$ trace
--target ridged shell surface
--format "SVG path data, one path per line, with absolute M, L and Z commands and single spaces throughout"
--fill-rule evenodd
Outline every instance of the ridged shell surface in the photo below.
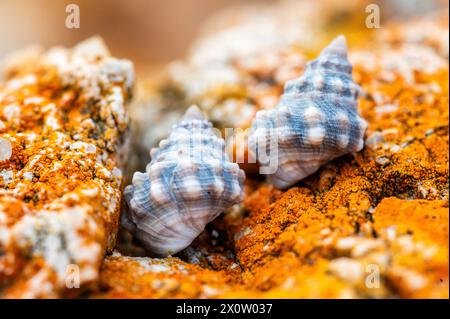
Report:
M 360 88 L 352 79 L 352 67 L 347 58 L 346 39 L 340 36 L 324 49 L 318 58 L 308 63 L 304 73 L 301 77 L 287 82 L 279 103 L 274 109 L 259 111 L 252 125 L 249 137 L 249 147 L 261 163 L 260 153 L 264 152 L 268 155 L 266 162 L 277 163 L 277 170 L 269 174 L 269 180 L 278 188 L 286 188 L 313 173 L 323 164 L 346 153 L 360 151 L 363 147 L 363 138 L 367 125 L 357 112 L 357 100 Z M 266 149 L 260 150 L 263 144 Z
M 168 139 L 160 141 L 159 148 L 152 149 L 151 153 L 152 161 L 147 165 L 145 173 L 136 172 L 133 177 L 132 184 L 126 187 L 125 192 L 128 208 L 122 219 L 123 226 L 142 242 L 149 252 L 156 256 L 166 256 L 176 253 L 185 248 L 203 231 L 207 223 L 213 220 L 224 210 L 240 202 L 243 196 L 243 183 L 245 175 L 238 165 L 229 161 L 225 152 L 225 141 L 217 135 L 210 122 L 204 119 L 199 109 L 194 106 L 188 110 L 180 123 L 174 126 Z

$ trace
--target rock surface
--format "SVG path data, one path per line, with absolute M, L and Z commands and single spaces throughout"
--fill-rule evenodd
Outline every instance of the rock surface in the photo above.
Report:
M 259 178 L 248 178 L 246 185 L 246 198 L 242 206 L 229 211 L 212 223 L 193 245 L 175 257 L 159 260 L 146 257 L 128 257 L 123 255 L 130 254 L 144 256 L 145 252 L 130 242 L 125 234 L 118 253 L 105 259 L 99 288 L 92 297 L 158 297 L 335 298 L 448 298 L 448 188 L 448 120 L 448 17 L 446 10 L 401 22 L 394 21 L 384 25 L 381 32 L 365 30 L 363 22 L 355 26 L 363 1 L 347 9 L 347 19 L 322 19 L 321 27 L 303 30 L 317 35 L 316 39 L 326 38 L 326 31 L 345 33 L 349 38 L 351 62 L 354 66 L 354 78 L 363 89 L 359 104 L 360 113 L 369 123 L 363 151 L 339 158 L 321 168 L 318 172 L 286 191 L 275 190 Z M 230 125 L 246 128 L 256 109 L 274 107 L 285 80 L 299 76 L 311 53 L 307 48 L 317 47 L 303 37 L 301 41 L 279 41 L 260 50 L 234 45 L 229 51 L 220 50 L 224 43 L 250 38 L 255 30 L 251 25 L 261 20 L 250 10 L 242 10 L 242 18 L 229 27 L 217 17 L 219 26 L 197 42 L 188 60 L 172 67 L 167 79 L 162 81 L 148 96 L 149 102 L 140 104 L 142 108 L 156 106 L 158 110 L 182 108 L 188 105 L 187 101 L 195 101 L 223 128 Z M 267 19 L 274 24 L 293 13 L 280 4 Z M 222 69 L 223 81 L 201 81 L 212 68 Z M 251 106 L 248 117 L 234 111 L 246 111 L 245 103 Z M 411 28 L 419 31 L 418 37 L 402 31 Z M 305 18 L 314 19 L 327 12 L 322 11 Z M 142 140 L 146 149 L 152 141 Z M 280 25 L 278 31 L 282 33 L 284 25 Z
M 62 297 L 80 295 L 98 298 L 449 298 L 448 256 L 449 190 L 449 118 L 448 9 L 401 21 L 384 22 L 381 30 L 369 30 L 364 26 L 366 0 L 348 2 L 320 1 L 285 2 L 265 7 L 246 7 L 230 20 L 231 11 L 224 11 L 206 24 L 204 35 L 195 43 L 188 58 L 170 66 L 167 77 L 155 86 L 148 86 L 132 109 L 134 157 L 126 160 L 132 166 L 145 166 L 149 148 L 161 138 L 190 103 L 197 103 L 220 128 L 232 127 L 247 128 L 256 110 L 275 106 L 285 81 L 300 76 L 306 62 L 338 32 L 348 37 L 354 79 L 364 90 L 358 108 L 368 125 L 364 150 L 337 159 L 325 165 L 316 173 L 285 191 L 276 190 L 261 178 L 252 176 L 246 180 L 244 202 L 216 219 L 189 247 L 175 256 L 161 259 L 146 257 L 146 252 L 123 230 L 115 246 L 120 197 L 119 150 L 127 126 L 122 104 L 128 99 L 131 80 L 129 63 L 114 61 L 123 67 L 118 77 L 97 77 L 100 66 L 89 58 L 90 51 L 73 49 L 72 54 L 31 56 L 10 68 L 9 79 L 0 89 L 0 156 L 0 214 L 0 294 L 7 297 Z M 66 289 L 67 266 L 73 263 L 79 265 L 82 276 L 81 289 Z M 79 70 L 88 65 L 92 76 L 80 82 Z M 60 73 L 67 58 L 79 67 Z M 245 131 L 235 143 L 245 149 Z M 258 167 L 244 164 L 243 169 L 254 173 Z M 49 56 L 55 57 L 50 67 L 46 62 Z M 106 80 L 106 90 L 97 90 Z
M 0 205 L 0 298 L 40 298 L 74 296 L 80 293 L 81 289 L 70 289 L 78 286 L 84 288 L 97 281 L 100 266 L 105 252 L 111 251 L 116 242 L 121 201 L 122 174 L 121 168 L 126 150 L 126 135 L 128 120 L 124 106 L 129 97 L 133 79 L 133 67 L 129 61 L 113 59 L 100 38 L 92 38 L 71 49 L 55 48 L 45 53 L 36 52 L 31 55 L 14 55 L 7 70 L 5 83 L 0 86 Z

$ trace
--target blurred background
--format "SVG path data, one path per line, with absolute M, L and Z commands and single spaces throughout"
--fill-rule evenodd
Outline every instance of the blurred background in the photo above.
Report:
M 145 78 L 155 74 L 161 67 L 174 60 L 184 58 L 189 47 L 198 36 L 199 31 L 206 20 L 225 7 L 232 7 L 239 4 L 257 11 L 259 6 L 254 6 L 280 2 L 275 0 L 108 0 L 0 0 L 0 59 L 12 52 L 33 45 L 39 45 L 45 48 L 56 45 L 70 46 L 92 35 L 101 34 L 114 56 L 131 59 L 134 63 L 139 77 Z M 382 20 L 393 14 L 397 16 L 407 16 L 420 14 L 449 1 L 445 0 L 373 0 L 382 5 L 383 13 Z M 81 24 L 79 29 L 68 29 L 65 25 L 67 14 L 65 8 L 72 3 L 80 7 Z M 339 8 L 354 8 L 354 3 L 367 1 L 353 0 L 337 1 L 326 1 L 335 11 Z M 241 13 L 240 9 L 234 14 L 228 15 L 226 19 L 231 20 Z M 345 20 L 345 12 L 338 17 Z M 363 7 L 360 14 L 364 14 Z M 304 0 L 292 0 L 300 2 Z
M 46 47 L 56 45 L 71 46 L 83 39 L 96 34 L 101 35 L 114 55 L 118 57 L 125 57 L 132 60 L 136 65 L 139 75 L 147 74 L 168 62 L 184 56 L 189 45 L 195 37 L 201 24 L 213 13 L 224 7 L 244 2 L 237 0 L 106 0 L 7 0 L 0 0 L 0 59 L 9 53 L 28 46 L 36 44 Z M 64 26 L 67 15 L 65 11 L 66 6 L 72 3 L 77 4 L 80 9 L 80 29 L 69 29 Z M 245 4 L 275 2 L 272 0 L 246 0 Z

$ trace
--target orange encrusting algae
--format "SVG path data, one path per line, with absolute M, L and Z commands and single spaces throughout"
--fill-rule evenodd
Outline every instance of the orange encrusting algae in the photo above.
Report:
M 81 289 L 70 289 L 72 284 L 84 288 L 97 280 L 99 268 L 105 252 L 111 251 L 115 244 L 120 210 L 122 179 L 121 168 L 124 160 L 119 157 L 126 149 L 127 118 L 124 105 L 130 98 L 133 70 L 130 62 L 111 58 L 101 39 L 92 38 L 71 49 L 55 48 L 45 53 L 36 53 L 11 62 L 5 83 L 0 86 L 0 138 L 7 141 L 1 151 L 9 154 L 0 163 L 0 272 L 0 296 L 6 298 L 24 298 L 73 296 L 80 293 Z M 73 269 L 74 283 L 67 284 Z

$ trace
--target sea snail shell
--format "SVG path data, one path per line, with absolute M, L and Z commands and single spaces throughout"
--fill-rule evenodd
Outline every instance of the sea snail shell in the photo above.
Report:
M 245 175 L 238 165 L 229 161 L 225 152 L 225 143 L 223 139 L 216 135 L 211 123 L 205 119 L 200 111 L 196 106 L 192 106 L 186 113 L 180 123 L 174 126 L 168 139 L 160 141 L 159 148 L 152 149 L 151 154 L 152 159 L 144 173 L 136 172 L 133 177 L 132 184 L 125 188 L 125 197 L 129 208 L 122 218 L 122 225 L 139 239 L 150 253 L 156 256 L 167 256 L 178 252 L 187 247 L 204 229 L 207 223 L 213 220 L 224 210 L 240 202 L 243 197 L 243 183 Z
M 300 78 L 289 81 L 285 84 L 284 93 L 281 97 L 278 105 L 272 110 L 262 110 L 257 113 L 249 135 L 249 148 L 254 151 L 254 155 L 260 161 L 261 142 L 263 143 L 269 160 L 278 163 L 276 170 L 269 174 L 269 180 L 278 188 L 287 188 L 318 170 L 320 166 L 329 161 L 350 152 L 359 152 L 363 147 L 363 137 L 368 124 L 359 115 L 357 109 L 357 100 L 360 88 L 352 79 L 352 67 L 347 58 L 347 50 L 346 41 L 343 36 L 338 36 L 329 46 L 324 49 L 318 58 L 308 63 L 304 73 Z M 270 146 L 268 142 L 277 140 L 276 146 Z

